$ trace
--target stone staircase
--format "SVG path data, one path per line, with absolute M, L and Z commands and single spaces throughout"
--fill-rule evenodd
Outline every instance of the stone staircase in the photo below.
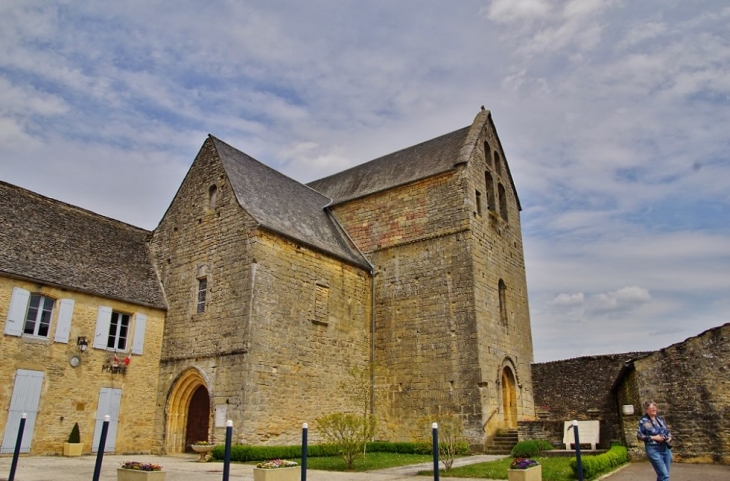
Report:
M 516 428 L 511 430 L 502 430 L 499 434 L 495 436 L 491 443 L 487 447 L 484 454 L 495 455 L 510 455 L 512 448 L 518 443 L 518 433 Z

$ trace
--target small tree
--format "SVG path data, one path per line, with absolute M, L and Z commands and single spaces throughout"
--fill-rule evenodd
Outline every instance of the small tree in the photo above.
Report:
M 463 436 L 463 427 L 461 419 L 456 415 L 452 413 L 446 413 L 431 416 L 427 416 L 423 418 L 418 422 L 419 430 L 415 435 L 416 439 L 422 442 L 430 442 L 430 426 L 435 421 L 438 425 L 438 437 L 439 459 L 444 465 L 447 471 L 451 470 L 455 459 L 458 454 L 464 454 L 464 451 L 468 451 L 468 446 L 465 442 Z
M 325 440 L 336 447 L 338 454 L 345 462 L 349 470 L 353 470 L 353 465 L 355 460 L 363 456 L 364 447 L 373 435 L 375 427 L 375 419 L 371 416 L 360 416 L 348 413 L 334 413 L 318 418 L 316 421 L 319 429 L 320 429 Z
M 71 443 L 76 444 L 80 443 L 80 432 L 78 423 L 75 423 L 70 434 L 68 438 L 68 443 Z

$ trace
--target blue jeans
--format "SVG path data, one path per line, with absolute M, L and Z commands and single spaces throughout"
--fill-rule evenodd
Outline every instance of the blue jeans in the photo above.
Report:
M 657 475 L 657 481 L 669 481 L 669 472 L 672 459 L 672 454 L 671 450 L 667 448 L 665 444 L 654 445 L 648 444 L 646 446 L 646 454 Z

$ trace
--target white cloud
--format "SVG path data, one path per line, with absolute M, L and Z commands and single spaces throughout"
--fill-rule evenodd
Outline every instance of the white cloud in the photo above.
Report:
M 84 0 L 55 2 L 10 0 L 0 3 L 0 167 L 1 179 L 151 229 L 160 218 L 208 132 L 298 180 L 308 181 L 468 125 L 483 103 L 492 113 L 523 205 L 522 222 L 537 360 L 634 348 L 638 333 L 650 332 L 660 322 L 665 333 L 651 340 L 672 343 L 724 318 L 730 282 L 730 231 L 725 220 L 730 209 L 730 141 L 726 131 L 730 121 L 730 48 L 726 33 L 730 10 L 723 0 L 702 0 L 700 6 L 679 2 L 629 2 L 589 0 L 497 0 L 484 4 L 424 2 L 304 4 L 297 2 L 215 4 L 192 0 L 169 6 L 140 0 L 104 4 Z

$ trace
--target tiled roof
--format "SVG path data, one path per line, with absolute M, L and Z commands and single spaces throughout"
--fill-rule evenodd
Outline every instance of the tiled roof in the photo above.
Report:
M 164 296 L 149 255 L 146 241 L 150 232 L 29 191 L 0 180 L 0 272 L 13 276 L 136 304 L 162 308 L 166 308 Z
M 460 155 L 468 136 L 471 125 L 425 142 L 384 156 L 325 178 L 314 181 L 308 184 L 312 188 L 334 199 L 334 203 L 339 203 L 389 189 L 451 170 L 457 164 L 464 161 Z
M 348 241 L 328 213 L 325 207 L 331 203 L 331 199 L 265 165 L 213 136 L 210 136 L 221 160 L 239 204 L 263 227 L 304 243 L 362 267 L 368 267 L 367 261 Z

